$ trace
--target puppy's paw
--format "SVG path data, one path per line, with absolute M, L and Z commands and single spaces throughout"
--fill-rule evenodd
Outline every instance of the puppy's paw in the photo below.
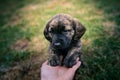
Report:
M 64 65 L 69 68 L 70 68 L 76 64 L 76 59 L 73 59 L 71 56 L 69 59 L 65 59 L 64 61 Z
M 60 65 L 60 61 L 58 57 L 57 56 L 53 56 L 49 61 L 49 63 L 51 66 L 55 66 Z
M 74 53 L 70 56 L 69 57 L 67 56 L 64 60 L 64 65 L 69 68 L 75 65 L 76 63 L 77 58 L 79 58 L 79 56 L 77 52 L 75 53 Z

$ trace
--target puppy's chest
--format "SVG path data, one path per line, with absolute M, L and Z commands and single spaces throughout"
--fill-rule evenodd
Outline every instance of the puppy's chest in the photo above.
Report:
M 67 55 L 69 51 L 69 49 L 65 50 L 58 50 L 56 54 L 59 56 L 63 56 L 63 57 Z
M 58 56 L 60 60 L 60 64 L 61 66 L 65 64 L 63 63 L 65 59 L 68 54 L 68 51 L 59 51 L 59 52 Z

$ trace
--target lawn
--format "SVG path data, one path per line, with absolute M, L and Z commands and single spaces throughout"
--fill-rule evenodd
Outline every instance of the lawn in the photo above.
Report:
M 39 80 L 40 76 L 39 77 L 40 71 L 40 67 L 43 61 L 45 61 L 48 57 L 48 51 L 47 53 L 49 43 L 48 42 L 43 36 L 43 32 L 45 25 L 50 18 L 55 15 L 59 13 L 65 13 L 70 15 L 78 19 L 85 26 L 87 30 L 85 34 L 82 38 L 83 47 L 82 48 L 84 59 L 87 65 L 87 68 L 80 68 L 78 71 L 78 75 L 76 75 L 76 80 L 120 80 L 120 26 L 120 1 L 118 0 L 20 0 L 22 1 L 14 0 L 3 0 L 5 1 L 0 0 L 0 80 Z

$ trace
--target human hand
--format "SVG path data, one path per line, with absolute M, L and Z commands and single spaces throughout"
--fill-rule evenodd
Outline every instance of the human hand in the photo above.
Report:
M 74 75 L 77 69 L 80 67 L 81 63 L 80 61 L 76 61 L 78 62 L 71 68 L 67 68 L 64 66 L 57 66 L 53 67 L 49 65 L 48 66 L 48 61 L 47 61 L 43 63 L 41 69 L 41 80 L 73 80 Z

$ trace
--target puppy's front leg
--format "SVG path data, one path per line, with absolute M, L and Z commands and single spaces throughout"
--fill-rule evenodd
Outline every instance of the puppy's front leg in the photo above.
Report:
M 80 56 L 81 54 L 78 48 L 75 48 L 71 49 L 71 51 L 69 51 L 65 59 L 64 60 L 64 65 L 67 67 L 71 67 L 76 64 L 76 59 L 79 58 L 80 60 Z
M 55 50 L 50 49 L 50 56 L 49 63 L 51 66 L 55 66 L 60 65 L 60 59 Z

